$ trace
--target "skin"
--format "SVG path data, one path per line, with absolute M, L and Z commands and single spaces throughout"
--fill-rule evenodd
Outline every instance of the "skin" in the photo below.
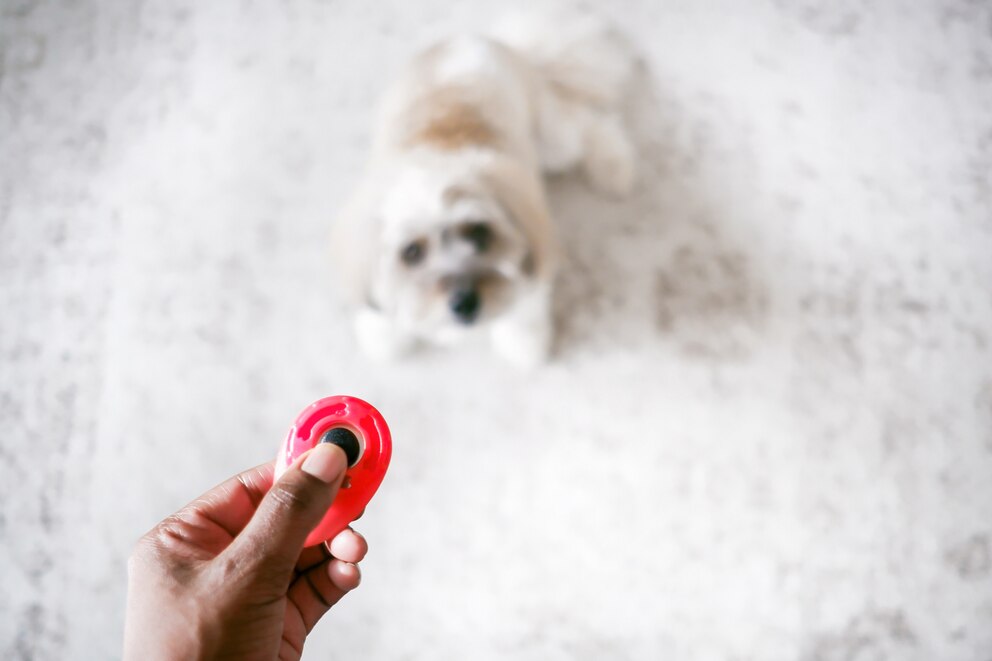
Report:
M 344 452 L 334 445 L 322 444 L 302 456 L 273 484 L 274 465 L 264 464 L 245 471 L 218 485 L 163 521 L 141 538 L 128 561 L 129 581 L 125 629 L 124 659 L 300 659 L 307 634 L 330 608 L 361 581 L 357 564 L 367 554 L 366 540 L 349 528 L 322 545 L 304 548 L 304 540 L 329 507 L 340 487 L 347 466 Z

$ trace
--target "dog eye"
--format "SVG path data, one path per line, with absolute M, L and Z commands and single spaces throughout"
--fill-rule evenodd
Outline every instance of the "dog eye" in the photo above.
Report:
M 418 240 L 409 243 L 401 250 L 400 255 L 402 261 L 409 266 L 414 266 L 422 261 L 426 253 L 426 243 L 422 240 Z
M 492 231 L 488 224 L 481 222 L 475 222 L 466 224 L 462 227 L 460 233 L 463 238 L 473 244 L 477 251 L 481 253 L 486 251 L 492 242 Z

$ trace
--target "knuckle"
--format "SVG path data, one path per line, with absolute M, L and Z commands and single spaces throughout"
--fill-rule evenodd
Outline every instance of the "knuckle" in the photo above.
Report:
M 189 544 L 187 531 L 177 524 L 177 517 L 173 515 L 162 521 L 144 535 L 133 545 L 127 560 L 127 571 L 130 579 L 152 580 L 159 581 L 167 580 L 170 585 L 185 585 L 191 581 L 195 572 L 195 564 L 187 552 Z
M 276 483 L 269 492 L 269 497 L 273 500 L 275 507 L 289 516 L 301 514 L 309 511 L 319 504 L 317 495 L 304 484 L 294 482 Z
M 151 560 L 160 555 L 163 549 L 168 548 L 170 541 L 175 539 L 176 533 L 172 529 L 168 517 L 146 533 L 133 545 L 128 561 L 129 565 L 136 565 Z
M 177 514 L 173 514 L 162 521 L 142 537 L 137 546 L 142 548 L 144 552 L 156 553 L 175 549 L 187 542 L 189 533 L 184 523 Z

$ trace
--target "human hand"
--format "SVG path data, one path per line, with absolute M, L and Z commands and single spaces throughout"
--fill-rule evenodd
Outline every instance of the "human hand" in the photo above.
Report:
M 340 487 L 347 465 L 346 455 L 337 445 L 321 444 L 300 457 L 273 485 L 274 465 L 265 463 L 227 480 L 155 526 L 137 544 L 129 560 L 129 581 L 123 659 L 300 659 L 306 636 L 324 613 L 360 582 L 359 563 L 368 549 L 364 539 L 348 527 L 327 543 L 303 549 L 304 540 L 327 511 Z

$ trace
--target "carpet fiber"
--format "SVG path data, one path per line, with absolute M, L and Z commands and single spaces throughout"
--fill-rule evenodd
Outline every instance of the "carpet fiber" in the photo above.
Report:
M 394 428 L 394 466 L 359 528 L 371 541 L 362 587 L 336 607 L 307 643 L 308 658 L 409 659 L 933 660 L 990 661 L 992 652 L 992 9 L 988 3 L 836 1 L 596 2 L 634 41 L 646 64 L 629 110 L 642 160 L 638 190 L 626 201 L 603 200 L 570 176 L 550 183 L 567 255 L 556 302 L 559 332 L 556 360 L 534 374 L 520 374 L 483 351 L 428 352 L 391 368 L 371 365 L 358 354 L 327 263 L 328 224 L 356 181 L 368 147 L 369 113 L 385 82 L 415 49 L 436 37 L 485 26 L 498 11 L 487 2 L 41 2 L 8 0 L 0 8 L 0 653 L 4 659 L 110 659 L 120 654 L 126 559 L 133 542 L 154 523 L 227 475 L 273 457 L 293 417 L 309 401 L 334 392 L 356 394 L 376 403 Z

